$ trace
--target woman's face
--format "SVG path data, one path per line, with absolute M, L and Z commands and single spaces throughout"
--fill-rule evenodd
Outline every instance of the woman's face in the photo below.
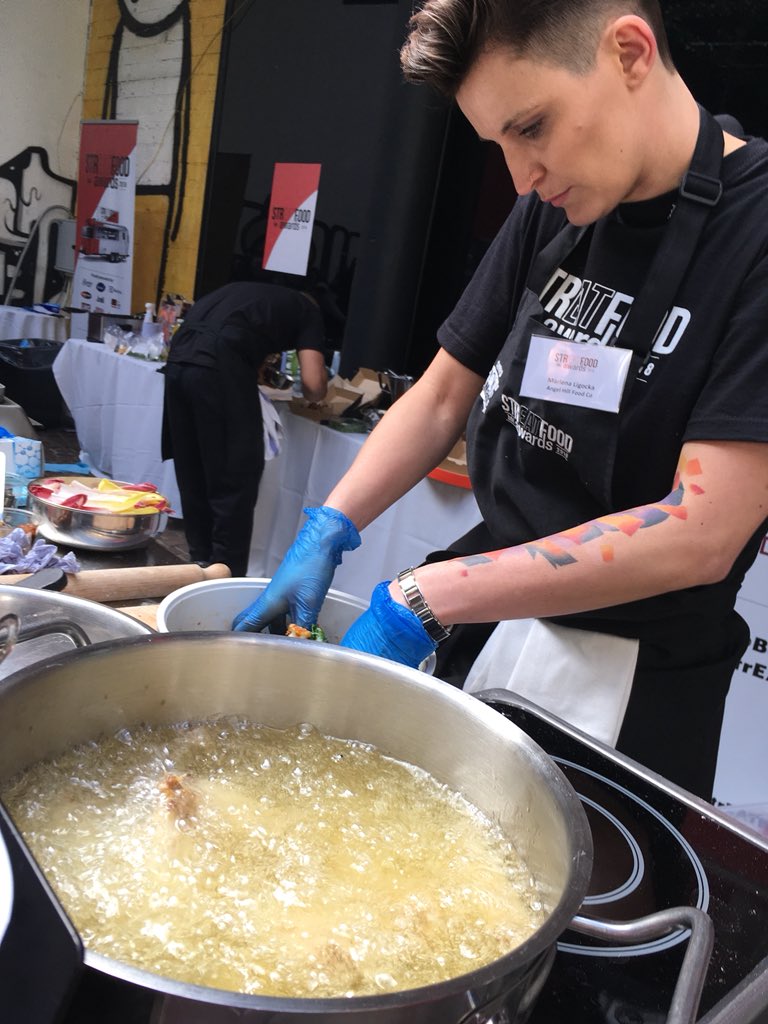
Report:
M 517 191 L 521 196 L 535 190 L 542 200 L 563 208 L 570 222 L 577 225 L 592 223 L 624 201 L 649 198 L 665 189 L 654 191 L 656 176 L 645 167 L 652 151 L 646 151 L 633 97 L 636 92 L 627 84 L 621 62 L 599 50 L 593 70 L 579 75 L 565 68 L 511 55 L 507 50 L 496 49 L 482 54 L 471 68 L 456 95 L 457 104 L 482 139 L 495 141 L 501 148 Z

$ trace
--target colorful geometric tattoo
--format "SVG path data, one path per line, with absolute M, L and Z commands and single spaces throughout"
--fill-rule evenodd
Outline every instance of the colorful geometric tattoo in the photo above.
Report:
M 690 478 L 701 476 L 702 470 L 698 459 L 687 460 L 682 458 L 676 473 L 672 492 L 660 502 L 639 507 L 620 513 L 611 514 L 551 536 L 513 548 L 462 559 L 463 564 L 470 565 L 495 560 L 522 548 L 533 558 L 540 556 L 556 568 L 577 562 L 577 558 L 567 549 L 582 545 L 600 539 L 601 558 L 606 562 L 613 561 L 614 547 L 610 535 L 617 532 L 630 537 L 640 530 L 655 526 L 671 518 L 687 519 L 688 511 L 684 502 L 687 495 L 700 495 L 704 493 L 704 489 Z

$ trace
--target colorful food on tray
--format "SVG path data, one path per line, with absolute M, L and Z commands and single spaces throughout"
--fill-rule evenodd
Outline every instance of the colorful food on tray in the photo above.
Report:
M 169 501 L 157 492 L 154 485 L 146 482 L 133 484 L 103 479 L 84 480 L 78 479 L 64 479 L 52 477 L 39 480 L 29 486 L 29 492 L 38 499 L 65 507 L 89 511 L 136 515 L 170 511 Z

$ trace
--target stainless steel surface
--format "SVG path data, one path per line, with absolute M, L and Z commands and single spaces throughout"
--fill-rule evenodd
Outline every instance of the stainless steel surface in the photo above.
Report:
M 42 641 L 44 645 L 39 656 L 33 656 L 31 660 L 38 660 L 56 652 L 59 646 L 49 643 L 60 635 L 65 644 L 65 648 L 82 647 L 91 643 L 87 634 L 76 622 L 58 616 L 54 624 L 39 622 L 29 618 L 23 624 L 16 614 L 7 614 L 0 619 L 0 659 L 4 660 L 18 650 L 17 644 L 27 641 Z M 31 664 L 28 644 L 27 656 L 24 660 L 24 664 Z M 20 666 L 17 661 L 13 667 L 14 672 Z
M 390 394 L 392 403 L 401 397 L 414 384 L 414 378 L 411 376 L 397 373 L 391 370 L 387 370 L 378 373 L 379 384 L 382 389 Z
M 711 920 L 703 911 L 690 907 L 676 907 L 654 913 L 638 920 L 623 922 L 610 922 L 578 916 L 571 922 L 570 928 L 589 936 L 628 944 L 669 934 L 682 926 L 690 928 L 690 939 L 665 1024 L 694 1024 L 714 943 L 714 927 Z
M 79 646 L 66 632 L 62 631 L 48 633 L 44 636 L 26 640 L 14 648 L 9 666 L 4 666 L 0 673 L 0 679 L 7 675 L 52 656 L 68 652 Z
M 4 660 L 13 650 L 17 641 L 19 632 L 19 620 L 17 616 L 11 613 L 6 613 L 0 619 L 0 661 Z
M 0 399 L 0 425 L 17 436 L 35 439 L 40 437 L 22 407 L 6 396 L 4 392 Z
M 157 612 L 157 627 L 160 632 L 230 631 L 234 617 L 259 598 L 270 582 L 269 578 L 235 577 L 191 583 L 166 595 L 159 604 Z M 320 611 L 319 624 L 325 631 L 329 642 L 337 643 L 356 618 L 368 608 L 368 603 L 352 595 L 332 589 L 328 593 Z
M 270 582 L 270 578 L 234 577 L 234 578 L 197 582 L 173 591 L 160 602 L 157 612 L 157 627 L 160 632 L 188 632 L 217 630 L 230 631 L 233 618 L 262 594 Z M 368 607 L 368 602 L 350 594 L 332 588 L 328 592 L 321 608 L 318 623 L 325 631 L 328 642 L 337 645 L 349 627 Z M 436 656 L 432 654 L 419 666 L 422 671 L 433 674 L 436 663 Z
M 38 534 L 59 545 L 99 551 L 127 550 L 144 546 L 165 528 L 169 517 L 164 511 L 138 515 L 92 511 L 65 507 L 36 496 L 29 492 L 28 508 L 39 517 Z
M 551 894 L 552 914 L 530 939 L 494 963 L 459 978 L 417 990 L 361 998 L 320 1000 L 262 997 L 216 991 L 163 978 L 88 952 L 85 961 L 91 969 L 164 993 L 170 1020 L 271 1022 L 284 1020 L 390 1024 L 481 1024 L 496 1013 L 503 996 L 516 988 L 520 1007 L 538 991 L 550 966 L 555 942 L 580 905 L 591 873 L 592 841 L 580 800 L 552 760 L 514 724 L 477 700 L 418 671 L 403 668 L 385 660 L 327 645 L 254 634 L 157 634 L 88 648 L 36 665 L 0 682 L 0 779 L 11 776 L 27 764 L 85 740 L 137 722 L 172 723 L 230 713 L 280 728 L 308 721 L 327 734 L 369 742 L 393 756 L 415 763 L 463 794 L 513 836 L 531 871 Z M 182 1016 L 172 1015 L 176 1003 Z
M 768 958 L 766 958 L 725 998 L 700 1019 L 699 1024 L 768 1024 Z
M 7 534 L 12 529 L 23 526 L 39 525 L 40 520 L 40 516 L 32 510 L 6 506 L 3 510 L 2 517 L 0 517 L 0 536 Z
M 18 637 L 14 637 L 14 646 L 0 662 L 0 680 L 29 665 L 55 654 L 63 653 L 83 643 L 97 643 L 125 637 L 143 636 L 153 632 L 148 626 L 116 610 L 92 601 L 51 591 L 29 589 L 12 585 L 0 585 L 0 619 L 7 615 L 14 615 L 18 620 Z
M 613 760 L 632 772 L 639 780 L 663 792 L 673 799 L 686 805 L 696 812 L 768 851 L 768 838 L 756 832 L 735 818 L 694 794 L 687 791 L 644 765 L 617 751 L 543 708 L 509 690 L 495 688 L 477 692 L 476 696 L 487 703 L 504 705 L 534 712 L 536 716 L 574 739 L 581 745 Z

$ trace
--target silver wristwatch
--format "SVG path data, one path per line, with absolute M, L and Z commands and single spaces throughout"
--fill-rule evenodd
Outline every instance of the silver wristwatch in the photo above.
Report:
M 430 638 L 437 644 L 449 638 L 453 626 L 444 627 L 434 615 L 425 600 L 414 575 L 413 566 L 400 572 L 396 577 L 409 609 L 416 614 Z

